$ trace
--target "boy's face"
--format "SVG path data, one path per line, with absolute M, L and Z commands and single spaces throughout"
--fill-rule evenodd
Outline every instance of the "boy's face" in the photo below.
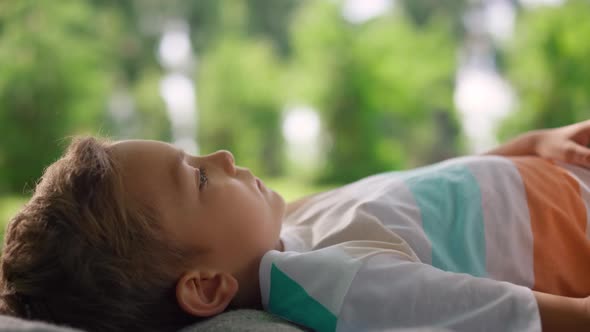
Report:
M 250 269 L 266 251 L 281 248 L 279 237 L 285 206 L 283 198 L 275 192 L 269 189 L 247 169 L 235 166 L 233 156 L 228 151 L 220 151 L 206 156 L 194 156 L 188 155 L 169 144 L 157 141 L 131 140 L 118 142 L 113 145 L 113 151 L 122 164 L 124 186 L 132 199 L 136 199 L 155 208 L 161 215 L 164 228 L 178 244 L 203 249 L 207 253 L 199 259 L 199 266 L 209 267 L 237 273 Z

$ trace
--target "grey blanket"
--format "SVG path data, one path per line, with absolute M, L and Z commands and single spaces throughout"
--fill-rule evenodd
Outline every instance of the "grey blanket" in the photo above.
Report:
M 256 310 L 240 309 L 242 310 L 229 311 L 203 322 L 191 325 L 181 330 L 180 332 L 211 332 L 216 331 L 239 332 L 267 331 L 286 332 L 300 332 L 304 330 L 264 311 Z
M 291 332 L 299 332 L 305 331 L 277 317 L 271 315 L 263 311 L 255 310 L 244 310 L 246 309 L 227 312 L 205 321 L 188 326 L 178 332 L 200 332 L 223 331 L 233 332 L 264 331 Z M 0 315 L 0 332 L 82 332 L 79 330 L 38 322 L 28 321 L 18 318 Z
M 277 317 L 271 315 L 263 311 L 245 309 L 226 312 L 211 319 L 188 326 L 178 332 L 211 332 L 216 331 L 239 332 L 267 331 L 270 332 L 299 332 L 307 330 L 298 327 Z M 0 315 L 0 332 L 82 332 L 84 331 L 38 322 L 34 322 L 7 316 Z M 393 329 L 388 331 L 403 332 L 450 332 L 449 330 L 443 329 L 425 327 L 427 328 L 397 329 Z

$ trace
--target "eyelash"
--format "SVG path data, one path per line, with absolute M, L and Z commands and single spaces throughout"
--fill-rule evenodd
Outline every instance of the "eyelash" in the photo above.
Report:
M 200 167 L 198 168 L 199 172 L 199 190 L 202 190 L 204 186 L 205 186 L 208 184 L 208 180 L 207 173 L 205 168 Z

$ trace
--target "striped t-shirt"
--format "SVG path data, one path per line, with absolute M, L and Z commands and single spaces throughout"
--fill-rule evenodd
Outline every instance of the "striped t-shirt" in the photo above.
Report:
M 538 316 L 532 295 L 519 288 L 488 291 L 485 285 L 478 290 L 478 283 L 491 279 L 553 294 L 578 297 L 590 296 L 590 242 L 589 238 L 590 170 L 574 166 L 555 163 L 535 157 L 470 156 L 454 159 L 410 171 L 379 174 L 313 197 L 298 209 L 286 216 L 281 236 L 287 252 L 307 253 L 352 241 L 376 241 L 382 243 L 396 243 L 401 260 L 431 267 L 414 278 L 415 283 L 430 283 L 446 290 L 455 289 L 454 298 L 445 299 L 448 303 L 461 302 L 469 303 L 469 296 L 496 304 L 509 293 L 521 294 L 505 306 L 492 309 L 518 312 L 515 306 L 528 307 L 527 323 L 521 321 L 509 326 L 531 326 L 538 327 Z M 472 306 L 473 317 L 468 319 L 460 307 L 448 315 L 463 315 L 462 319 L 447 317 L 434 320 L 437 312 L 431 296 L 422 317 L 418 311 L 413 319 L 423 319 L 426 324 L 467 330 L 478 327 L 478 318 L 482 323 L 503 320 L 503 316 L 488 315 L 491 320 L 485 320 L 485 312 Z M 261 268 L 261 287 L 268 310 L 272 281 L 268 274 L 273 268 L 296 271 L 285 262 L 294 261 L 293 254 L 275 252 L 265 259 Z M 393 297 L 414 286 L 409 282 L 400 287 L 401 273 L 396 264 L 398 275 L 385 276 L 398 283 L 388 282 L 378 285 L 389 298 L 377 300 L 376 308 L 387 304 Z M 337 321 L 345 321 L 342 317 L 354 284 L 354 275 L 341 284 L 338 304 L 328 309 Z M 419 322 L 404 321 L 412 312 L 399 316 L 402 327 L 420 326 Z M 297 281 L 297 277 L 286 273 L 287 277 L 304 289 L 310 290 L 309 281 Z M 307 294 L 313 298 L 328 297 L 337 291 L 330 290 L 328 295 Z M 421 309 L 419 301 L 413 304 L 414 311 Z M 355 312 L 356 321 L 363 318 Z M 396 316 L 385 312 L 384 317 Z M 391 272 L 380 268 L 382 274 Z M 365 287 L 360 280 L 357 287 Z M 371 325 L 379 319 L 371 318 Z M 364 314 L 370 317 L 374 310 Z M 470 321 L 462 326 L 461 320 Z M 315 285 L 325 284 L 314 280 Z M 326 281 L 327 285 L 338 281 Z

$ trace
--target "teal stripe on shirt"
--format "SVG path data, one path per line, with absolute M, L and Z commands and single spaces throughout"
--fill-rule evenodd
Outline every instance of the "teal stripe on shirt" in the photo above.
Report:
M 446 271 L 466 273 L 476 276 L 486 276 L 486 269 L 485 234 L 481 200 L 481 194 L 477 180 L 466 167 L 459 165 L 447 165 L 443 166 L 427 167 L 416 171 L 404 172 L 403 177 L 406 184 L 412 193 L 421 213 L 423 228 L 432 245 L 432 265 Z
M 332 332 L 336 330 L 337 322 L 337 317 L 324 306 L 309 294 L 304 288 L 282 271 L 273 263 L 271 267 L 271 282 L 268 308 L 270 312 L 293 322 L 299 323 L 311 328 L 315 331 L 324 332 Z

